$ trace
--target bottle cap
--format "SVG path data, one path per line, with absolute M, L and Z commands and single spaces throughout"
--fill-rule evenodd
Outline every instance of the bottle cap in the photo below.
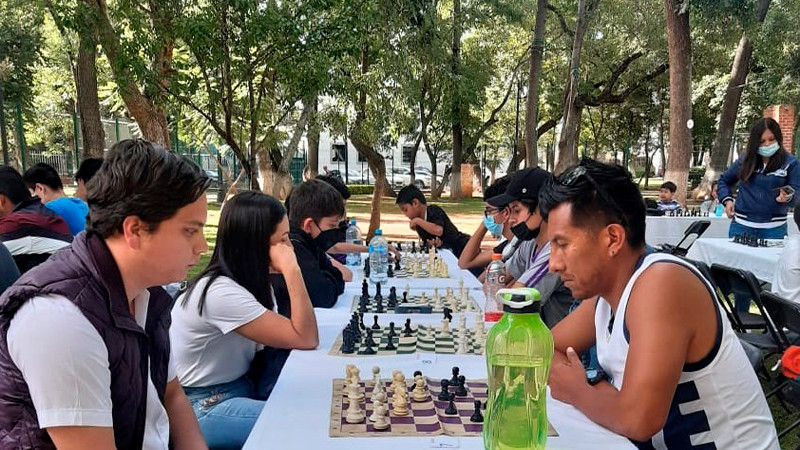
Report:
M 497 261 L 502 260 L 502 254 L 497 253 L 493 253 L 491 257 L 492 262 L 493 261 Z
M 501 289 L 497 291 L 496 297 L 499 302 L 503 304 L 503 311 L 513 313 L 538 313 L 540 309 L 540 295 L 539 291 L 533 288 L 511 288 L 509 289 Z
M 356 225 L 356 219 L 351 219 L 350 221 L 350 225 Z
M 377 236 L 380 235 L 382 235 L 382 230 L 380 229 L 376 229 L 374 234 Z

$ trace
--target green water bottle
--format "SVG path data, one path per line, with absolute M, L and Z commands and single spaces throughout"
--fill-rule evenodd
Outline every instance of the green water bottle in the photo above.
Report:
M 483 431 L 484 446 L 486 450 L 533 450 L 545 448 L 548 430 L 546 407 L 546 387 L 554 351 L 552 334 L 540 317 L 540 293 L 534 288 L 500 289 L 497 293 L 498 301 L 502 303 L 504 312 L 500 320 L 490 329 L 486 341 L 486 356 L 488 372 L 488 399 Z

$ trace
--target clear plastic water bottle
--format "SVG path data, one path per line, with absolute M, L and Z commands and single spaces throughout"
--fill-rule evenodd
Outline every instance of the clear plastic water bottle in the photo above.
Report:
M 547 382 L 554 352 L 554 343 L 551 333 L 539 316 L 540 293 L 532 288 L 515 289 L 502 289 L 497 292 L 497 297 L 503 304 L 504 313 L 500 321 L 490 329 L 486 342 L 486 357 L 488 373 L 488 389 L 487 410 L 483 430 L 484 449 L 489 450 L 537 450 L 546 448 L 548 425 L 546 410 L 546 394 Z
M 487 273 L 483 288 L 485 297 L 484 314 L 484 320 L 487 322 L 497 322 L 502 317 L 502 309 L 497 299 L 497 295 L 498 290 L 505 288 L 506 282 L 505 276 L 506 274 L 506 267 L 502 260 L 502 255 L 494 252 L 490 265 L 488 266 Z
M 370 281 L 375 284 L 380 283 L 385 284 L 388 279 L 388 242 L 382 234 L 381 230 L 377 229 L 374 236 L 369 245 Z
M 359 245 L 363 245 L 362 235 L 359 228 L 357 227 L 355 219 L 351 219 L 349 226 L 346 232 L 346 242 L 350 244 Z M 346 257 L 346 264 L 349 266 L 360 266 L 362 262 L 361 255 L 360 253 L 349 253 Z

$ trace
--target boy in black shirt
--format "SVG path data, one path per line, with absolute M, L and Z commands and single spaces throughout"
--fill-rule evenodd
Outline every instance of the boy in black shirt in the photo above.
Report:
M 469 240 L 470 236 L 459 231 L 442 208 L 436 205 L 427 205 L 425 196 L 416 186 L 408 185 L 401 189 L 397 196 L 396 203 L 403 213 L 410 221 L 410 228 L 416 232 L 423 241 L 431 245 L 451 250 L 458 258 Z

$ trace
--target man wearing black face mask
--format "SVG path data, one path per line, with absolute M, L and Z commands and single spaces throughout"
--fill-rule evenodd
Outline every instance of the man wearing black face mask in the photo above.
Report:
M 327 183 L 317 180 L 309 180 L 296 187 L 287 201 L 287 207 L 290 225 L 290 238 L 312 303 L 315 307 L 330 308 L 336 303 L 338 297 L 344 290 L 344 281 L 342 273 L 332 265 L 326 253 L 329 248 L 345 239 L 346 224 L 342 221 L 345 211 L 342 196 Z M 287 288 L 282 276 L 273 274 L 271 279 L 279 312 L 284 315 L 290 315 Z
M 508 221 L 515 236 L 520 242 L 514 254 L 506 261 L 507 279 L 516 280 L 513 287 L 535 287 L 542 296 L 542 317 L 546 324 L 551 327 L 565 316 L 573 302 L 570 292 L 565 288 L 558 275 L 549 273 L 550 244 L 548 240 L 547 223 L 543 221 L 538 208 L 538 196 L 540 191 L 552 178 L 551 174 L 539 168 L 527 168 L 513 174 L 505 193 L 488 199 L 487 203 L 494 206 L 508 205 L 509 211 Z

